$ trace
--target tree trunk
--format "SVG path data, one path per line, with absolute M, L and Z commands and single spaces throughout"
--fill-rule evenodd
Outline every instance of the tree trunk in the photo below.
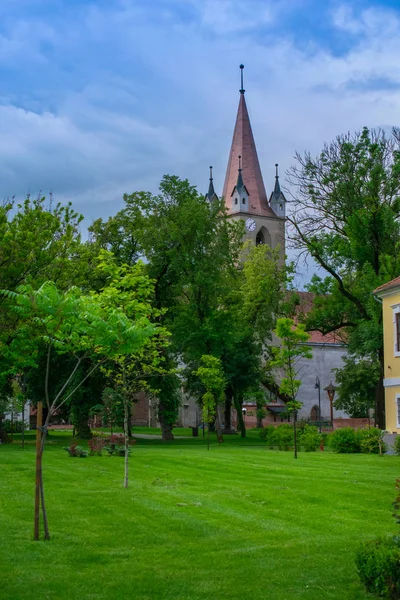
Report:
M 9 443 L 12 441 L 11 440 L 4 428 L 3 421 L 4 415 L 2 414 L 0 414 L 0 443 Z
M 89 424 L 89 414 L 84 413 L 80 413 L 75 425 L 75 434 L 77 438 L 84 439 L 92 439 L 92 433 Z
M 383 430 L 386 428 L 385 415 L 385 393 L 383 384 L 384 368 L 384 358 L 383 347 L 379 351 L 380 373 L 380 377 L 376 386 L 375 391 L 375 423 L 379 428 Z
M 129 444 L 128 446 L 129 438 L 129 433 L 128 429 L 129 425 L 129 412 L 130 404 L 128 400 L 124 398 L 124 459 L 124 488 L 128 487 L 129 463 Z
M 25 399 L 22 404 L 22 422 L 21 441 L 21 445 L 23 449 L 25 445 L 25 419 L 24 421 L 25 413 Z
M 167 421 L 165 417 L 165 409 L 164 404 L 160 401 L 158 409 L 158 416 L 160 424 L 162 436 L 163 441 L 169 441 L 174 440 L 174 436 L 172 432 L 172 427 Z
M 232 396 L 231 392 L 226 392 L 225 396 L 224 417 L 225 424 L 224 427 L 225 431 L 231 431 L 232 427 L 231 413 L 232 405 Z
M 257 420 L 256 427 L 259 428 L 263 428 L 263 418 L 259 416 L 258 409 L 256 413 Z
M 42 402 L 37 402 L 36 417 L 36 467 L 35 490 L 34 515 L 34 541 L 38 541 L 40 532 L 40 496 L 42 464 L 41 455 L 41 443 L 42 411 Z
M 297 412 L 295 409 L 294 414 L 293 432 L 294 440 L 294 458 L 297 459 Z
M 42 508 L 42 512 L 44 531 L 44 539 L 49 540 L 50 538 L 47 515 L 45 504 L 43 481 L 42 461 L 47 428 L 50 419 L 50 415 L 47 416 L 44 427 L 42 427 L 43 418 L 42 402 L 38 402 L 37 409 L 36 438 L 36 470 L 35 493 L 34 529 L 34 540 L 38 542 L 40 533 L 40 504 Z
M 246 428 L 243 416 L 242 409 L 242 401 L 238 400 L 240 399 L 236 397 L 234 397 L 234 402 L 237 415 L 238 425 L 242 439 L 246 437 Z
M 220 419 L 220 409 L 218 405 L 216 408 L 216 416 L 215 423 L 217 438 L 218 443 L 222 443 L 223 441 L 222 431 Z

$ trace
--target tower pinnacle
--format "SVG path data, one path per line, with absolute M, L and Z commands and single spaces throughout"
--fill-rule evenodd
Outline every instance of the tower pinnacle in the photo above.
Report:
M 210 169 L 209 186 L 207 194 L 206 193 L 206 198 L 209 202 L 213 202 L 214 200 L 218 200 L 218 197 L 215 191 L 213 183 L 213 175 L 212 171 L 213 167 L 211 166 L 208 168 Z
M 240 65 L 241 75 L 241 89 L 239 90 L 241 94 L 244 94 L 245 90 L 243 86 L 243 73 L 244 65 L 242 64 Z

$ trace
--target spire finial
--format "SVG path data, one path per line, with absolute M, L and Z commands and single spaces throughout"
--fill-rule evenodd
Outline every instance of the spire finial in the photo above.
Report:
M 238 156 L 239 164 L 239 171 L 243 170 L 242 169 L 241 164 L 241 157 L 242 159 L 241 155 Z
M 276 177 L 279 177 L 278 172 L 278 165 L 279 167 L 278 163 L 275 163 L 276 171 Z
M 213 181 L 213 177 L 212 172 L 213 167 L 211 166 L 209 167 L 210 171 L 210 181 Z
M 245 90 L 243 86 L 243 73 L 244 65 L 242 64 L 240 65 L 241 75 L 241 89 L 239 90 L 241 94 L 244 94 Z

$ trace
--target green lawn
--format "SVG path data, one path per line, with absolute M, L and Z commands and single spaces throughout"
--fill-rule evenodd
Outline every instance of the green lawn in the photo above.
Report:
M 123 459 L 107 456 L 73 460 L 62 448 L 70 439 L 67 433 L 52 433 L 44 458 L 46 495 L 52 538 L 50 542 L 32 542 L 32 525 L 34 473 L 34 443 L 23 450 L 17 444 L 0 446 L 0 598 L 6 600 L 68 599 L 141 600 L 217 600 L 221 599 L 266 600 L 324 599 L 351 600 L 371 598 L 359 584 L 354 565 L 354 551 L 361 540 L 397 531 L 391 514 L 395 479 L 399 473 L 399 458 L 394 456 L 338 455 L 331 453 L 301 453 L 296 462 L 290 453 L 266 450 L 254 434 L 244 441 L 235 436 L 219 446 L 214 443 L 208 452 L 203 439 L 181 439 L 166 445 L 159 441 L 139 440 L 131 456 L 131 482 L 128 490 L 122 489 Z

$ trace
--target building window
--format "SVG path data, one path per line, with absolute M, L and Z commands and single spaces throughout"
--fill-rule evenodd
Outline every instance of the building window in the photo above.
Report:
M 245 204 L 246 203 L 246 199 L 244 197 L 242 200 L 242 204 Z
M 265 239 L 262 231 L 260 230 L 257 235 L 256 238 L 256 244 L 257 246 L 265 243 Z
M 394 355 L 400 358 L 400 305 L 396 305 L 392 307 L 393 309 L 393 325 L 394 345 Z
M 238 200 L 236 196 L 235 201 L 235 205 L 239 204 L 238 203 Z
M 396 422 L 397 420 L 396 427 L 399 428 L 400 428 L 400 396 L 396 396 Z

